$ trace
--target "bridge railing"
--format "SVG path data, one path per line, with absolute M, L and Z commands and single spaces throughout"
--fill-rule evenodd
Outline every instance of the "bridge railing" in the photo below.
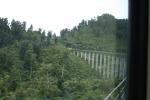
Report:
M 126 100 L 127 95 L 126 94 L 126 78 L 122 80 L 110 93 L 106 96 L 104 100 Z
M 111 91 L 110 92 L 104 99 L 105 100 L 126 100 L 126 87 L 127 89 L 126 82 L 127 65 L 127 54 L 125 53 L 117 53 L 101 51 L 84 50 L 72 49 L 71 48 L 72 53 L 77 56 L 88 62 L 88 63 L 91 67 L 92 68 L 99 72 L 100 76 L 104 78 L 118 78 L 123 80 Z
M 100 75 L 106 78 L 114 77 L 118 77 L 123 79 L 126 76 L 127 62 L 126 60 L 127 56 L 125 53 L 114 53 L 110 52 L 98 51 L 85 50 L 71 49 L 72 53 L 88 62 L 89 65 L 94 69 L 99 72 Z

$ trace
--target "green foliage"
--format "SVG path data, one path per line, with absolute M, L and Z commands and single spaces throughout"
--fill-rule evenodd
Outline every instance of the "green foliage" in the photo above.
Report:
M 12 36 L 10 33 L 10 28 L 9 27 L 7 18 L 0 18 L 0 47 L 2 47 L 6 46 L 12 42 L 11 40 Z
M 103 100 L 104 98 L 112 89 L 117 83 L 120 80 L 113 79 L 109 80 L 101 78 L 98 73 L 87 64 L 84 60 L 79 58 L 72 54 L 70 50 L 65 47 L 65 46 L 77 48 L 91 49 L 104 50 L 116 50 L 115 46 L 124 44 L 126 43 L 122 42 L 119 44 L 115 42 L 116 40 L 121 41 L 126 39 L 127 35 L 125 36 L 126 30 L 123 28 L 127 26 L 123 23 L 127 23 L 127 20 L 116 20 L 113 16 L 108 14 L 104 14 L 104 15 L 91 20 L 87 21 L 83 20 L 79 25 L 71 30 L 65 29 L 61 31 L 61 37 L 57 37 L 55 33 L 53 35 L 51 31 L 47 33 L 41 29 L 34 31 L 32 25 L 26 30 L 26 22 L 23 22 L 12 20 L 10 27 L 6 18 L 0 18 L 0 100 Z M 119 50 L 125 48 L 119 46 Z M 121 25 L 118 29 L 116 25 Z
M 12 21 L 10 26 L 13 37 L 14 41 L 15 39 L 20 40 L 22 36 L 24 31 L 25 31 L 25 25 L 22 23 L 18 21 L 12 20 Z
M 88 49 L 105 51 L 118 52 L 126 52 L 127 48 L 128 32 L 128 20 L 126 19 L 117 19 L 113 16 L 109 14 L 103 14 L 102 16 L 98 16 L 96 19 L 92 19 L 87 21 L 81 21 L 78 26 L 70 30 L 68 29 L 64 29 L 60 32 L 61 36 L 60 41 L 62 43 L 68 47 L 80 49 Z

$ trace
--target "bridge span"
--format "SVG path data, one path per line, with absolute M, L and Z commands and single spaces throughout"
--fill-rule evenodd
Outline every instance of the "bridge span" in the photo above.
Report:
M 127 54 L 123 53 L 117 53 L 107 52 L 101 51 L 87 50 L 71 49 L 73 54 L 81 58 L 86 61 L 87 61 L 87 62 L 91 67 L 92 68 L 96 70 L 102 77 L 107 78 L 114 77 L 118 77 L 122 79 L 126 77 L 127 67 Z
M 127 88 L 126 80 L 127 66 L 127 54 L 125 53 L 118 53 L 108 52 L 100 51 L 88 50 L 84 50 L 74 49 L 70 48 L 70 49 L 74 55 L 75 55 L 86 61 L 90 65 L 92 69 L 94 69 L 99 73 L 102 78 L 118 78 L 122 80 L 115 88 L 111 91 L 110 92 L 104 99 L 105 100 L 127 100 L 127 94 L 126 96 Z

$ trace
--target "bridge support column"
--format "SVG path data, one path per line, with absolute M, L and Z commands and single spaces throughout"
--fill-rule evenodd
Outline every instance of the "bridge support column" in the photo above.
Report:
M 110 56 L 108 54 L 107 59 L 107 78 L 111 77 L 110 76 Z
M 120 71 L 120 78 L 123 79 L 123 59 L 124 58 L 120 57 L 120 66 L 119 69 L 120 67 L 119 73 Z
M 96 62 L 95 67 L 97 72 L 98 68 L 98 63 L 99 59 L 98 61 L 99 54 L 97 53 L 96 53 Z
M 80 52 L 81 56 L 80 54 L 81 58 L 83 58 L 83 52 L 81 50 Z
M 103 76 L 105 79 L 106 75 L 106 55 L 104 53 L 103 58 L 104 56 L 103 63 Z
M 71 52 L 75 55 L 76 55 L 76 51 L 74 50 Z
M 127 73 L 127 64 L 126 57 L 124 57 L 123 62 L 123 78 L 125 78 Z
M 118 65 L 119 60 L 118 62 L 118 56 L 114 57 L 116 58 L 115 61 L 115 77 L 118 77 L 118 67 L 119 63 Z
M 115 77 L 115 57 L 113 55 L 111 58 L 111 76 L 114 77 Z
M 91 62 L 90 64 L 91 60 L 91 52 L 89 52 L 88 55 L 88 63 L 90 66 Z
M 77 55 L 79 58 L 79 51 L 77 49 L 76 53 L 77 51 Z
M 122 73 L 123 68 L 122 57 L 119 57 L 119 76 L 122 80 L 123 76 L 122 78 L 123 75 L 123 71 Z
M 92 68 L 94 68 L 94 63 L 95 61 L 94 56 L 95 58 L 95 53 L 93 51 L 92 56 Z
M 87 58 L 87 54 L 85 50 L 84 55 L 84 59 L 86 62 Z
M 102 64 L 103 56 L 104 55 L 100 54 L 100 58 L 99 61 L 100 59 L 99 63 L 100 61 L 99 66 L 99 72 L 102 77 L 102 69 L 103 65 Z

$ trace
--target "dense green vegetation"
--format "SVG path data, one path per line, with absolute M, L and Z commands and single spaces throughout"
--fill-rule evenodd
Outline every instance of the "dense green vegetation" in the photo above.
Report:
M 13 20 L 9 25 L 7 18 L 0 18 L 0 100 L 102 100 L 115 85 L 115 79 L 111 79 L 107 80 L 101 78 L 96 71 L 92 69 L 88 66 L 86 62 L 75 56 L 66 48 L 66 46 L 75 48 L 88 49 L 94 49 L 111 51 L 115 51 L 117 49 L 113 47 L 119 44 L 118 50 L 125 51 L 127 34 L 127 19 L 115 19 L 112 15 L 105 14 L 105 15 L 97 17 L 99 19 L 93 19 L 88 21 L 83 21 L 76 27 L 71 30 L 65 29 L 61 31 L 61 37 L 58 37 L 50 31 L 47 33 L 41 29 L 34 31 L 32 24 L 27 30 L 26 26 L 26 22 L 22 22 Z M 120 43 L 116 42 L 116 38 L 118 42 Z
M 128 29 L 128 23 L 127 19 L 117 19 L 113 16 L 109 14 L 103 14 L 102 16 L 98 16 L 96 19 L 92 19 L 87 21 L 83 20 L 79 25 L 70 30 L 71 29 L 63 29 L 61 32 L 61 40 L 66 46 L 74 48 L 83 49 L 88 49 L 105 51 L 120 52 L 126 52 L 127 47 Z

